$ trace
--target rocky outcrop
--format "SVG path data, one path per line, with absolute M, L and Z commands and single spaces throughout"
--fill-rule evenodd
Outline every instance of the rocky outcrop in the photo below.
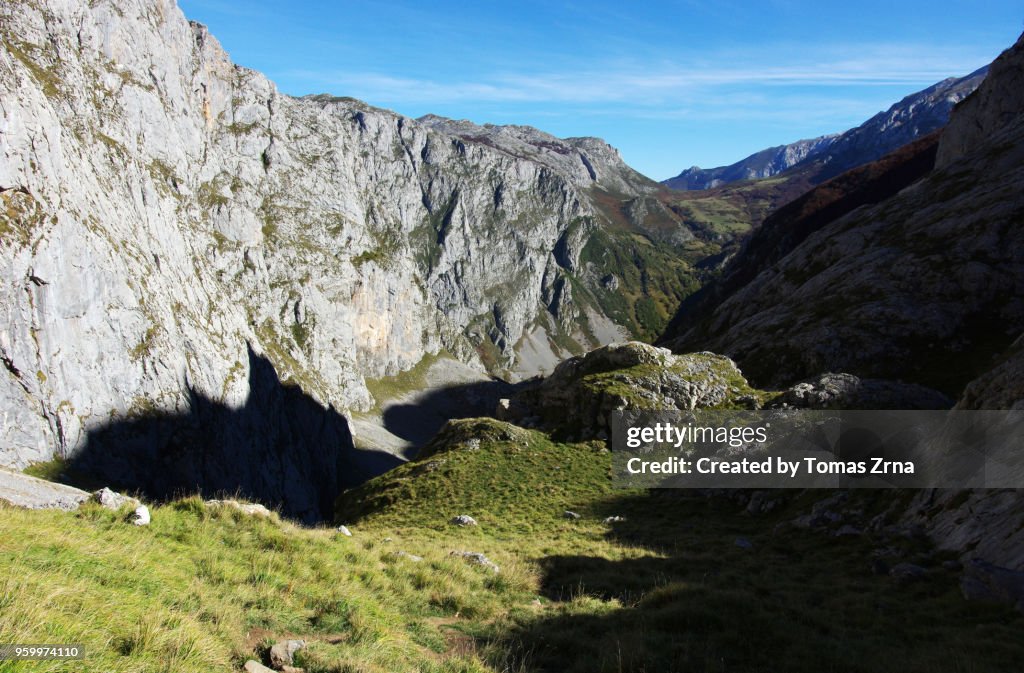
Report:
M 915 497 L 903 518 L 905 522 L 921 527 L 940 549 L 958 552 L 966 559 L 974 559 L 1019 571 L 1024 570 L 1024 537 L 1020 534 L 1024 526 L 1024 493 L 1012 490 L 946 490 L 922 490 Z
M 534 387 L 523 390 L 509 407 L 509 416 L 526 425 L 538 425 L 554 431 L 558 435 L 576 439 L 607 438 L 610 434 L 611 412 L 627 410 L 691 410 L 697 408 L 732 406 L 742 408 L 759 408 L 769 394 L 752 389 L 734 363 L 726 357 L 706 352 L 674 356 L 669 350 L 635 342 L 628 342 L 606 346 L 567 360 L 558 366 L 552 374 Z
M 814 409 L 881 409 L 934 410 L 950 408 L 953 403 L 951 399 L 939 392 L 923 386 L 879 379 L 864 379 L 848 374 L 834 374 L 828 373 L 799 383 L 784 391 L 773 400 L 773 405 Z
M 1020 108 L 1013 119 L 966 154 L 874 205 L 866 204 L 828 222 L 762 266 L 749 282 L 719 301 L 693 323 L 679 326 L 685 333 L 671 345 L 674 351 L 709 349 L 733 357 L 751 381 L 763 386 L 785 386 L 825 371 L 845 371 L 861 377 L 893 379 L 922 384 L 956 397 L 966 384 L 991 365 L 991 356 L 1004 350 L 1024 329 L 1024 233 L 1018 225 L 1024 208 L 1019 186 L 1024 178 L 1024 126 Z M 1024 56 L 1020 45 L 1002 54 L 976 95 L 995 96 L 1013 86 L 1001 73 Z M 970 124 L 972 106 L 965 105 L 952 114 L 968 118 L 956 124 Z M 738 268 L 746 263 L 742 251 L 733 262 Z
M 595 345 L 616 330 L 583 329 L 582 323 L 615 325 L 598 304 L 576 311 L 571 290 L 581 251 L 604 219 L 591 194 L 613 190 L 630 199 L 649 193 L 654 185 L 626 167 L 613 149 L 596 139 L 559 140 L 524 127 L 480 127 L 435 119 L 420 122 L 346 98 L 283 96 L 262 74 L 234 65 L 205 27 L 187 21 L 171 0 L 97 1 L 21 0 L 0 6 L 0 200 L 0 411 L 0 464 L 17 467 L 80 450 L 96 428 L 155 414 L 188 414 L 196 397 L 235 409 L 251 398 L 248 350 L 270 361 L 281 382 L 300 389 L 327 410 L 367 409 L 374 403 L 363 381 L 396 373 L 443 349 L 462 360 L 498 370 L 515 367 L 525 333 L 542 345 L 564 336 L 555 354 Z M 258 453 L 276 455 L 291 445 L 285 442 Z M 287 411 L 270 409 L 269 427 Z
M 545 166 L 560 175 L 566 177 L 578 187 L 587 188 L 595 187 L 610 192 L 638 195 L 658 192 L 658 184 L 638 173 L 624 163 L 618 151 L 599 138 L 582 137 L 561 139 L 529 126 L 513 125 L 479 125 L 467 120 L 453 120 L 435 115 L 427 115 L 416 120 L 422 125 L 468 142 L 482 144 L 512 156 Z
M 993 135 L 1009 131 L 1018 122 L 1024 104 L 1024 40 L 1023 34 L 1014 46 L 992 64 L 990 76 L 997 84 L 981 88 L 961 103 L 943 136 L 937 159 L 937 166 L 945 167 L 973 152 L 979 147 L 991 143 Z
M 987 66 L 961 78 L 948 78 L 916 93 L 910 95 L 856 127 L 845 132 L 823 136 L 763 150 L 731 165 L 709 169 L 693 167 L 662 183 L 673 189 L 692 190 L 708 189 L 737 181 L 769 177 L 792 170 L 805 173 L 812 184 L 820 183 L 852 168 L 874 161 L 904 145 L 943 127 L 949 119 L 952 109 L 974 91 L 984 79 L 988 70 Z
M 956 409 L 1024 410 L 1024 336 L 1018 338 L 1006 352 L 1000 355 L 997 362 L 992 368 L 969 383 L 957 403 Z
M 928 490 L 917 494 L 904 518 L 912 524 L 922 527 L 939 548 L 960 552 L 968 560 L 982 563 L 965 577 L 965 594 L 983 598 L 989 590 L 985 590 L 989 565 L 994 564 L 996 575 L 1002 568 L 1022 573 L 1024 566 L 1024 492 L 1013 490 L 992 490 Z M 955 408 L 959 410 L 1024 410 L 1024 344 L 1019 337 L 1008 351 L 1000 355 L 992 368 L 967 385 Z
M 0 500 L 10 505 L 32 509 L 51 509 L 74 510 L 91 497 L 89 493 L 77 488 L 40 479 L 16 472 L 0 469 Z

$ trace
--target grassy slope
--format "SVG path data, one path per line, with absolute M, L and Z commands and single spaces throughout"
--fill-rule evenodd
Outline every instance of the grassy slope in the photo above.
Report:
M 339 515 L 362 528 L 379 529 L 430 545 L 442 540 L 483 552 L 497 562 L 532 569 L 543 604 L 527 611 L 515 604 L 492 621 L 464 620 L 462 628 L 477 639 L 479 656 L 496 670 L 587 671 L 781 670 L 794 671 L 998 671 L 1011 669 L 1024 653 L 1024 618 L 1005 609 L 964 602 L 959 595 L 956 571 L 942 569 L 941 558 L 914 540 L 885 542 L 901 549 L 901 558 L 930 567 L 929 580 L 903 587 L 871 572 L 872 553 L 881 543 L 865 538 L 833 538 L 783 525 L 807 509 L 815 496 L 808 495 L 767 516 L 751 517 L 734 501 L 670 493 L 647 494 L 610 488 L 610 456 L 594 444 L 565 445 L 550 442 L 544 435 L 493 421 L 460 421 L 439 438 L 424 457 L 349 493 L 339 500 Z M 866 492 L 855 495 L 869 512 L 887 506 L 892 495 Z M 480 527 L 454 531 L 445 521 L 460 512 L 476 516 Z M 560 516 L 567 507 L 584 515 L 580 521 L 567 521 Z M 607 525 L 603 517 L 624 514 L 626 522 Z M 738 537 L 752 541 L 751 550 L 736 545 Z
M 558 444 L 541 434 L 493 421 L 455 421 L 419 459 L 348 493 L 339 500 L 340 516 L 356 533 L 352 539 L 208 507 L 193 499 L 156 509 L 151 528 L 126 526 L 117 515 L 90 506 L 76 514 L 4 509 L 0 520 L 0 641 L 83 641 L 91 651 L 87 671 L 231 671 L 277 636 L 297 635 L 313 642 L 300 661 L 308 671 L 999 671 L 1014 670 L 1024 655 L 1024 618 L 1010 610 L 962 601 L 954 572 L 942 569 L 940 557 L 909 539 L 884 543 L 902 548 L 902 558 L 930 567 L 928 580 L 904 587 L 871 573 L 872 551 L 881 544 L 865 538 L 834 538 L 777 525 L 808 509 L 808 495 L 764 516 L 751 517 L 733 500 L 612 489 L 608 473 L 611 457 L 595 444 Z M 497 575 L 448 555 L 453 550 L 481 551 L 502 568 Z M 84 670 L 80 665 L 0 665 L 0 670 Z M 481 525 L 462 529 L 446 523 L 455 514 L 471 514 Z M 868 512 L 885 506 L 879 494 L 857 493 Z M 563 510 L 572 508 L 584 518 L 566 521 Z M 398 550 L 424 557 L 419 563 L 395 554 Z M 609 515 L 624 515 L 624 523 L 604 524 Z M 751 541 L 750 549 L 736 545 L 738 537 Z

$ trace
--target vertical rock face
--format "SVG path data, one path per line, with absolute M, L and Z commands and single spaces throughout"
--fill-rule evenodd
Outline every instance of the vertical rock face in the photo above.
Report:
M 159 413 L 190 414 L 195 396 L 240 409 L 252 395 L 249 348 L 270 361 L 278 377 L 331 409 L 361 409 L 372 404 L 363 379 L 396 373 L 443 349 L 466 361 L 501 369 L 517 367 L 517 345 L 526 333 L 566 332 L 584 346 L 623 334 L 614 328 L 581 332 L 568 281 L 584 245 L 600 222 L 590 195 L 594 187 L 637 197 L 656 187 L 624 165 L 614 150 L 594 139 L 557 139 L 520 127 L 461 133 L 440 119 L 419 122 L 345 98 L 283 96 L 263 75 L 234 65 L 204 26 L 189 23 L 170 0 L 104 1 L 18 0 L 0 6 L 0 339 L 0 414 L 0 464 L 18 467 L 83 447 L 92 429 Z M 590 323 L 612 323 L 603 314 Z
M 991 142 L 993 134 L 1011 132 L 1024 107 L 1024 34 L 1013 47 L 1006 51 L 991 66 L 990 78 L 997 83 L 980 87 L 976 93 L 963 101 L 942 137 L 937 158 L 937 165 L 943 168 L 979 147 Z

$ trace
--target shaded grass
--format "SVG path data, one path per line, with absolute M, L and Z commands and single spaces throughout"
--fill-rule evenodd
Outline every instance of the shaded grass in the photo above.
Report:
M 870 571 L 874 542 L 869 538 L 830 539 L 818 533 L 775 526 L 791 517 L 799 501 L 773 517 L 749 517 L 730 500 L 652 495 L 615 505 L 628 519 L 615 526 L 613 537 L 626 544 L 657 548 L 658 552 L 616 561 L 600 555 L 575 554 L 542 558 L 542 592 L 558 603 L 542 618 L 510 619 L 490 645 L 507 661 L 538 671 L 1011 671 L 1024 653 L 1024 618 L 1002 607 L 963 601 L 959 593 L 957 578 L 921 540 L 897 541 L 905 558 L 928 568 L 928 579 L 903 587 Z M 748 550 L 735 544 L 740 536 L 753 544 Z

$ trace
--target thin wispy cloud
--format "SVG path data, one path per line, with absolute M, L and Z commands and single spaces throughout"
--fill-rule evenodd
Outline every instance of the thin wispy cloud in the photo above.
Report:
M 840 56 L 833 47 L 831 57 L 808 54 L 799 62 L 751 65 L 757 59 L 753 56 L 736 55 L 687 63 L 660 63 L 654 66 L 614 63 L 567 71 L 499 72 L 448 81 L 427 77 L 398 77 L 380 73 L 339 70 L 323 71 L 299 70 L 288 72 L 289 77 L 374 101 L 403 104 L 516 102 L 527 103 L 596 104 L 619 103 L 638 108 L 661 106 L 698 95 L 718 95 L 736 87 L 866 87 L 926 85 L 949 76 L 966 74 L 965 63 L 972 63 L 967 56 L 944 53 L 928 53 L 903 46 L 889 49 L 873 46 L 848 46 Z M 973 62 L 979 64 L 985 61 L 980 55 Z

